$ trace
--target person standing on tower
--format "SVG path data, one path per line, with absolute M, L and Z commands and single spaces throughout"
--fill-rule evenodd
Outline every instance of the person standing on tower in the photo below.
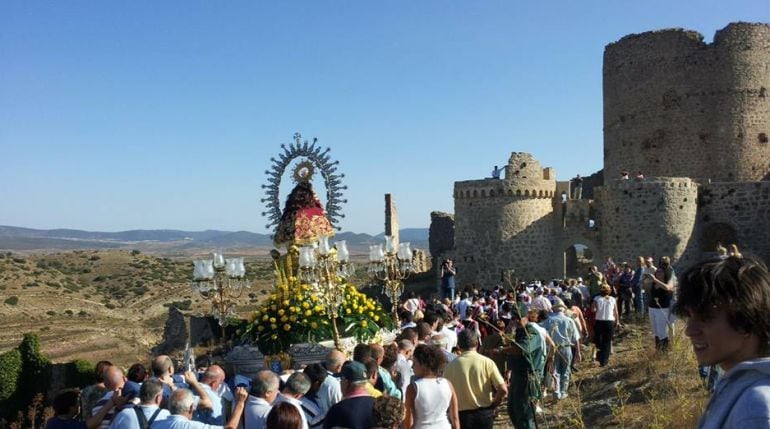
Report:
M 580 174 L 577 174 L 575 178 L 572 179 L 573 185 L 573 199 L 574 199 L 578 200 L 582 198 L 582 194 L 583 178 L 581 178 Z
M 454 302 L 456 268 L 455 268 L 451 259 L 447 259 L 442 263 L 440 272 L 441 284 L 441 300 L 448 298 Z

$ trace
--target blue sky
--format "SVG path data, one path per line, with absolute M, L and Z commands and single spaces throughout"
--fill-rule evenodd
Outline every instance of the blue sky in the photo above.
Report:
M 375 233 L 383 231 L 383 193 L 394 193 L 403 227 L 428 227 L 432 210 L 453 212 L 452 182 L 486 177 L 494 164 L 504 165 L 511 151 L 532 152 L 542 165 L 554 167 L 560 180 L 602 168 L 602 58 L 604 46 L 628 34 L 673 27 L 697 30 L 710 42 L 715 31 L 734 21 L 770 22 L 770 5 L 767 0 L 652 1 L 638 2 L 604 1 L 523 2 L 517 1 L 225 1 L 53 1 L 3 0 L 0 11 L 0 224 L 42 228 L 60 227 L 110 231 L 144 228 L 246 230 L 266 233 L 261 201 L 269 159 L 297 132 L 330 148 L 347 183 L 344 230 Z

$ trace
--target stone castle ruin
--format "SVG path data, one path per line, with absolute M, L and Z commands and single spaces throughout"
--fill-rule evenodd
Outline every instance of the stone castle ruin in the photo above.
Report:
M 476 282 L 485 287 L 497 284 L 505 275 L 523 279 L 580 276 L 579 259 L 592 259 L 597 266 L 606 254 L 618 261 L 633 262 L 638 255 L 673 256 L 679 270 L 713 253 L 718 241 L 725 245 L 736 242 L 744 253 L 751 253 L 770 261 L 770 43 L 770 24 L 734 23 L 717 32 L 712 44 L 706 44 L 699 33 L 682 30 L 665 30 L 627 36 L 605 48 L 603 72 L 604 104 L 604 167 L 592 178 L 602 178 L 583 199 L 570 199 L 570 181 L 558 181 L 553 168 L 543 168 L 531 154 L 512 152 L 503 178 L 457 181 L 454 186 L 455 215 L 432 213 L 431 254 L 456 259 L 459 283 Z M 620 180 L 621 170 L 630 172 L 630 180 Z M 639 170 L 646 176 L 642 181 L 634 178 Z

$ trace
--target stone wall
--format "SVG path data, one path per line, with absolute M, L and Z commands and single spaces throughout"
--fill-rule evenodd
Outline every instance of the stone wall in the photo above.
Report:
M 455 238 L 455 224 L 454 215 L 442 212 L 435 211 L 430 213 L 431 221 L 429 231 L 429 250 L 430 254 L 434 260 L 433 267 L 441 266 L 435 261 L 454 248 Z
M 711 251 L 712 244 L 706 236 L 709 230 L 714 230 L 713 226 L 723 225 L 733 230 L 739 248 L 746 253 L 754 254 L 763 258 L 766 262 L 770 262 L 770 182 L 756 182 L 752 183 L 716 183 L 703 185 L 700 190 L 698 220 L 700 226 L 697 232 L 697 244 L 703 252 Z M 725 242 L 725 246 L 731 243 Z
M 765 179 L 770 171 L 770 93 L 770 75 L 767 68 L 770 61 L 770 25 L 738 23 L 729 25 L 717 33 L 713 44 L 705 44 L 701 35 L 695 32 L 682 30 L 664 30 L 628 36 L 606 47 L 604 55 L 603 82 L 604 102 L 604 160 L 605 184 L 615 179 L 623 169 L 633 174 L 639 169 L 647 176 L 677 176 L 694 178 L 700 181 L 752 181 Z
M 690 244 L 691 235 L 695 227 L 698 189 L 697 184 L 688 178 L 648 178 L 643 181 L 629 180 L 616 180 L 598 189 L 595 202 L 599 205 L 597 227 L 601 234 L 602 250 L 617 260 L 633 261 L 638 255 L 670 256 L 676 259 L 681 257 Z
M 457 278 L 460 287 L 469 282 L 477 282 L 483 287 L 490 287 L 500 282 L 502 272 L 512 270 L 513 276 L 530 279 L 551 272 L 553 263 L 551 259 L 554 228 L 553 200 L 556 192 L 555 172 L 551 169 L 543 169 L 530 154 L 515 152 L 511 154 L 504 179 L 488 179 L 456 182 L 454 187 L 456 225 L 454 255 L 458 273 Z

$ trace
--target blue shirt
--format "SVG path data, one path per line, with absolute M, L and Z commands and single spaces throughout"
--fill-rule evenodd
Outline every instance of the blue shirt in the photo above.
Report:
M 548 318 L 541 325 L 548 333 L 556 344 L 561 347 L 568 346 L 575 344 L 579 341 L 580 337 L 575 323 L 572 319 L 563 314 L 563 312 L 559 311 L 550 314 Z
M 86 426 L 85 422 L 80 421 L 73 419 L 62 419 L 56 416 L 49 419 L 46 424 L 45 429 L 86 429 Z
M 222 401 L 219 395 L 207 384 L 201 383 L 200 385 L 202 389 L 206 394 L 212 403 L 212 409 L 196 410 L 193 415 L 193 420 L 214 425 L 224 425 L 224 419 Z

